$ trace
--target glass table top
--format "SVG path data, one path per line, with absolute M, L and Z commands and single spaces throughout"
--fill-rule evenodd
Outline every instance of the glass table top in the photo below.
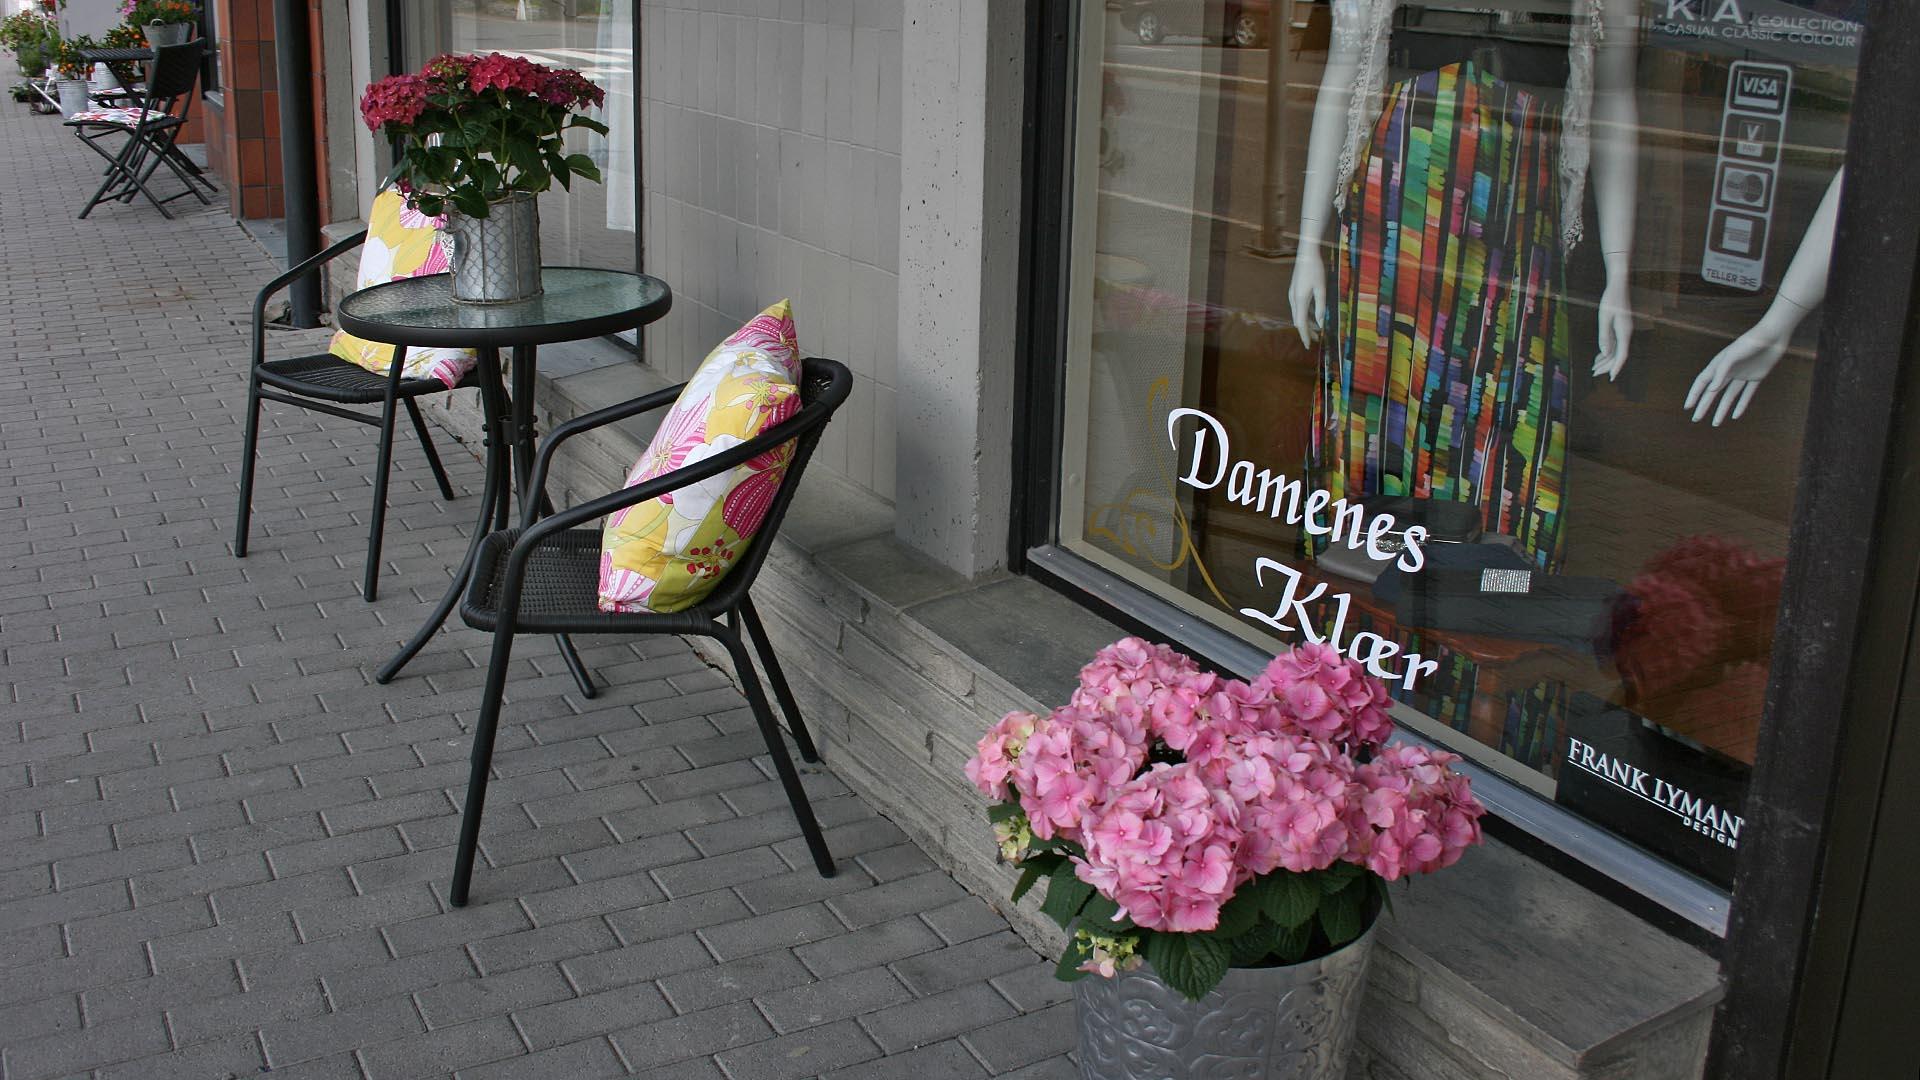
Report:
M 341 301 L 335 317 L 344 330 L 371 340 L 407 345 L 492 347 L 573 340 L 637 328 L 663 316 L 671 305 L 671 289 L 656 277 L 613 270 L 575 267 L 543 267 L 543 293 L 529 299 L 503 304 L 455 303 L 451 296 L 451 275 L 442 274 L 402 279 L 356 291 Z

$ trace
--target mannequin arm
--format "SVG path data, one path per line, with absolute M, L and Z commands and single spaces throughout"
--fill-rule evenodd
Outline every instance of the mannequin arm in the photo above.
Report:
M 1327 282 L 1322 249 L 1333 210 L 1340 155 L 1346 138 L 1353 87 L 1366 22 L 1361 0 L 1333 0 L 1332 11 L 1333 24 L 1329 55 L 1314 108 L 1301 201 L 1300 241 L 1289 291 L 1290 313 L 1303 344 L 1311 350 L 1327 314 Z
M 1592 374 L 1614 379 L 1627 361 L 1634 326 L 1629 275 L 1634 244 L 1638 178 L 1638 126 L 1634 0 L 1607 0 L 1603 12 L 1603 34 L 1595 49 L 1592 174 L 1606 282 L 1600 303 L 1597 354 Z
M 1757 323 L 1718 354 L 1699 372 L 1689 391 L 1684 407 L 1693 411 L 1691 419 L 1697 423 L 1712 412 L 1714 427 L 1743 415 L 1760 384 L 1776 366 L 1801 322 L 1824 299 L 1834 241 L 1840 192 L 1845 168 L 1833 177 L 1787 269 L 1772 303 Z

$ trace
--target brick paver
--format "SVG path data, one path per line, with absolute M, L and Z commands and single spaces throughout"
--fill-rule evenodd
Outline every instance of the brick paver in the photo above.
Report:
M 471 498 L 443 506 L 412 440 L 402 436 L 392 491 L 381 602 L 357 598 L 373 452 L 368 428 L 270 406 L 265 421 L 252 555 L 236 561 L 230 548 L 250 293 L 275 267 L 222 210 L 185 202 L 171 223 L 144 206 L 110 206 L 75 221 L 96 163 L 55 120 L 15 110 L 0 117 L 0 455 L 0 656 L 0 1065 L 6 1080 L 72 1077 L 467 1078 L 1068 1076 L 1066 997 L 991 908 L 967 895 L 825 769 L 808 769 L 807 782 L 841 863 L 836 881 L 815 877 L 737 695 L 681 641 L 584 641 L 588 661 L 620 678 L 598 701 L 578 699 L 549 644 L 527 638 L 518 647 L 471 907 L 447 910 L 444 893 L 486 638 L 463 628 L 443 634 L 393 686 L 373 685 L 369 672 L 414 626 L 464 547 Z M 447 444 L 455 485 L 477 492 L 476 460 Z M 309 332 L 274 334 L 276 349 L 321 340 Z

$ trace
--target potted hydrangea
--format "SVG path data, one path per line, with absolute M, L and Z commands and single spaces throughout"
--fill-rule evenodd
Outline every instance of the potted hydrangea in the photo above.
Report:
M 966 775 L 994 804 L 988 812 L 1003 855 L 1021 868 L 1014 901 L 1044 881 L 1043 911 L 1071 933 L 1056 974 L 1076 984 L 1081 1074 L 1090 1080 L 1200 1075 L 1326 1080 L 1343 1077 L 1376 918 L 1387 900 L 1387 882 L 1447 867 L 1480 840 L 1483 809 L 1453 765 L 1458 756 L 1407 744 L 1385 745 L 1393 728 L 1384 684 L 1332 647 L 1307 644 L 1282 654 L 1251 681 L 1219 677 L 1173 650 L 1130 637 L 1101 651 L 1084 670 L 1069 703 L 1046 716 L 1009 713 L 981 739 Z
M 433 218 L 446 213 L 453 244 L 453 299 L 466 302 L 509 302 L 539 292 L 537 195 L 557 181 L 565 189 L 575 176 L 598 182 L 601 173 L 588 154 L 568 151 L 565 132 L 577 127 L 605 135 L 607 126 L 583 114 L 604 102 L 604 91 L 575 70 L 550 68 L 517 56 L 495 53 L 483 55 L 443 55 L 428 62 L 420 73 L 386 77 L 368 86 L 359 106 L 369 129 L 400 139 L 401 147 L 392 176 L 412 207 Z

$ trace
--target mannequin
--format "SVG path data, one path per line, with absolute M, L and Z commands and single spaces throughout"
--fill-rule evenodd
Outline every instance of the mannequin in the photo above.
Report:
M 1743 415 L 1759 386 L 1780 360 L 1799 325 L 1824 299 L 1834 241 L 1840 190 L 1845 171 L 1841 168 L 1832 179 L 1781 282 L 1774 299 L 1758 322 L 1713 358 L 1695 378 L 1683 407 L 1692 411 L 1692 421 L 1699 422 L 1712 412 L 1714 427 Z
M 1569 354 L 1564 286 L 1566 254 L 1580 240 L 1583 193 L 1591 171 L 1605 275 L 1592 373 L 1614 379 L 1627 361 L 1633 327 L 1628 280 L 1636 198 L 1635 0 L 1573 0 L 1566 97 L 1556 117 L 1545 94 L 1503 80 L 1480 60 L 1466 59 L 1387 85 L 1382 50 L 1398 0 L 1335 0 L 1333 37 L 1312 124 L 1302 198 L 1301 241 L 1289 290 L 1290 313 L 1309 349 L 1328 331 L 1315 410 L 1315 470 L 1327 473 L 1337 495 L 1401 494 L 1481 505 L 1486 531 L 1514 534 L 1541 569 L 1556 570 L 1562 559 L 1560 484 L 1564 472 Z M 1323 254 L 1330 224 L 1338 229 L 1339 265 L 1331 283 Z

